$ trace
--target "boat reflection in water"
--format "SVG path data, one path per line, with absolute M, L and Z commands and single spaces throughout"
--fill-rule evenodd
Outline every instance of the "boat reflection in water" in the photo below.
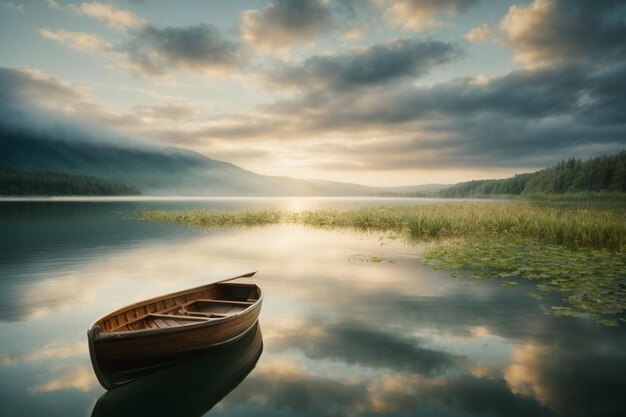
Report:
M 107 392 L 98 399 L 91 416 L 95 417 L 114 416 L 118 417 L 127 416 L 139 417 L 144 416 L 170 415 L 179 417 L 192 416 L 197 417 L 205 414 L 243 381 L 254 368 L 263 350 L 263 345 L 260 327 L 258 321 L 251 330 L 238 340 L 230 344 L 218 347 L 161 371 L 147 375 L 128 384 Z

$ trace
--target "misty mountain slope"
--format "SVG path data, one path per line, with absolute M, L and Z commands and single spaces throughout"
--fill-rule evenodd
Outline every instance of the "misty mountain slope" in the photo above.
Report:
M 250 172 L 228 163 L 207 158 L 194 152 L 175 148 L 144 147 L 128 146 L 104 142 L 51 140 L 44 135 L 24 130 L 0 128 L 0 166 L 21 170 L 54 171 L 93 176 L 124 181 L 136 186 L 145 194 L 236 195 L 263 195 L 296 194 L 300 192 L 307 194 L 319 194 L 322 189 L 304 181 L 283 181 Z
M 43 133 L 34 129 L 12 126 L 0 126 L 0 167 L 23 170 L 50 171 L 93 176 L 126 182 L 138 187 L 143 194 L 164 195 L 327 195 L 369 195 L 368 187 L 353 185 L 354 189 L 350 191 L 343 186 L 336 189 L 331 182 L 323 186 L 308 181 L 283 177 L 273 177 L 256 174 L 226 162 L 210 159 L 192 151 L 179 148 L 137 145 L 120 141 L 100 140 L 93 134 L 88 138 L 72 139 L 80 135 L 80 131 L 63 132 L 68 139 L 62 139 L 51 129 Z
M 278 176 L 264 176 L 246 170 L 229 163 L 211 159 L 190 150 L 137 142 L 128 137 L 115 135 L 108 131 L 97 132 L 89 131 L 75 125 L 47 122 L 44 129 L 22 124 L 0 124 L 0 167 L 18 170 L 56 172 L 97 177 L 122 182 L 136 187 L 145 195 L 206 195 L 235 196 L 369 196 L 385 191 L 422 191 L 423 187 L 439 189 L 445 187 L 437 185 L 394 187 L 370 187 L 362 185 L 321 180 L 304 180 Z

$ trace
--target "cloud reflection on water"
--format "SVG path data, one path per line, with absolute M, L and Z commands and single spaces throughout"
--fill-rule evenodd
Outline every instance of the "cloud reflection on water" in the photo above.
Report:
M 91 320 L 119 306 L 138 300 L 258 268 L 258 282 L 266 293 L 261 319 L 266 349 L 256 369 L 213 410 L 212 414 L 235 414 L 245 409 L 246 414 L 378 415 L 391 414 L 468 416 L 473 415 L 539 416 L 564 415 L 620 415 L 625 406 L 621 393 L 625 384 L 626 335 L 622 329 L 605 329 L 583 319 L 568 320 L 546 315 L 538 302 L 526 297 L 524 288 L 506 289 L 496 283 L 451 280 L 445 272 L 436 272 L 415 263 L 411 258 L 417 250 L 394 240 L 383 247 L 375 236 L 289 226 L 190 233 L 186 240 L 157 239 L 138 246 L 103 252 L 103 256 L 73 267 L 69 274 L 58 270 L 43 279 L 19 287 L 13 302 L 21 314 L 24 331 L 57 322 L 83 330 Z M 99 391 L 77 370 L 89 366 L 87 357 L 74 359 L 76 363 L 58 368 L 60 359 L 50 356 L 47 367 L 40 363 L 51 378 L 42 382 L 22 381 L 39 393 L 83 392 L 95 399 Z M 354 255 L 399 258 L 396 263 L 374 263 L 354 261 Z M 71 297 L 28 296 L 34 293 L 54 295 L 72 287 Z M 15 327 L 0 327 L 8 337 Z M 36 311 L 47 312 L 34 317 Z
M 31 393 L 46 393 L 64 390 L 75 390 L 83 392 L 88 392 L 100 386 L 90 366 L 80 366 L 70 370 L 59 377 L 37 386 L 30 390 Z

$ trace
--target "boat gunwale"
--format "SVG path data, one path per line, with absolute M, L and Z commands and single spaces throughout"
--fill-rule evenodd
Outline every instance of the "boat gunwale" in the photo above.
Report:
M 255 286 L 259 293 L 259 298 L 252 304 L 245 309 L 235 314 L 226 317 L 211 319 L 196 323 L 191 323 L 173 327 L 165 328 L 156 328 L 135 330 L 119 332 L 113 332 L 103 331 L 99 324 L 100 323 L 124 311 L 144 305 L 148 303 L 155 302 L 165 299 L 198 292 L 216 285 L 243 278 L 249 278 L 255 275 L 256 271 L 215 282 L 167 294 L 136 302 L 120 308 L 101 317 L 94 321 L 88 330 L 89 339 L 94 341 L 114 340 L 122 338 L 140 337 L 142 336 L 173 332 L 190 329 L 197 327 L 213 326 L 233 320 L 245 314 L 249 314 L 253 309 L 260 305 L 263 299 L 263 292 L 259 286 L 254 283 L 249 284 Z M 98 331 L 94 332 L 97 326 Z
M 94 341 L 101 342 L 103 341 L 123 339 L 168 333 L 173 333 L 178 331 L 189 330 L 204 327 L 211 327 L 220 324 L 226 323 L 248 314 L 252 312 L 256 307 L 260 307 L 263 297 L 262 292 L 259 298 L 256 302 L 245 309 L 235 314 L 221 318 L 209 319 L 205 321 L 164 328 L 155 328 L 135 330 L 119 332 L 100 332 L 94 336 Z

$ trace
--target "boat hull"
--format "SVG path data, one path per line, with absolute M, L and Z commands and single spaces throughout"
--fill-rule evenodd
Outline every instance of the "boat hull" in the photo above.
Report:
M 139 377 L 179 362 L 209 349 L 236 341 L 247 333 L 257 322 L 262 307 L 262 298 L 259 287 L 254 286 L 258 292 L 258 299 L 252 302 L 236 301 L 216 301 L 220 309 L 224 303 L 230 309 L 240 309 L 236 313 L 213 319 L 214 314 L 204 318 L 195 317 L 201 313 L 191 312 L 191 316 L 184 319 L 181 315 L 186 305 L 191 307 L 212 293 L 220 293 L 215 289 L 220 283 L 210 285 L 150 300 L 121 309 L 99 320 L 88 331 L 89 350 L 93 367 L 100 384 L 108 390 L 129 382 Z M 142 316 L 136 312 L 144 310 L 144 305 L 153 305 L 174 299 L 185 301 L 181 306 L 169 307 L 173 315 L 149 312 Z M 134 318 L 128 321 L 129 325 L 121 325 L 120 330 L 108 330 L 111 326 L 111 317 L 126 316 L 130 310 Z M 182 324 L 160 328 L 150 327 L 145 324 L 150 317 L 158 317 L 154 320 L 173 322 L 183 320 Z M 137 331 L 131 328 L 136 325 L 141 325 Z M 224 284 L 229 288 L 236 284 Z M 249 304 L 242 308 L 239 304 Z M 244 287 L 239 286 L 237 291 Z
M 247 333 L 232 343 L 226 344 L 162 370 L 148 375 L 122 387 L 109 391 L 101 396 L 94 407 L 91 417 L 121 417 L 125 416 L 140 417 L 146 416 L 153 417 L 161 415 L 184 417 L 197 417 L 205 414 L 242 382 L 254 368 L 263 350 L 261 330 L 257 322 Z

